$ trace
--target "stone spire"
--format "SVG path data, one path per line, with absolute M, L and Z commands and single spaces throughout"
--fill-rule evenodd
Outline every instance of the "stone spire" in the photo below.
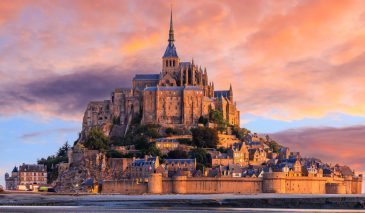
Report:
M 175 40 L 174 39 L 173 20 L 172 22 L 172 9 L 171 7 L 170 22 L 169 37 L 168 41 L 168 45 L 164 54 L 163 57 L 164 58 L 172 57 L 173 58 L 178 58 L 178 57 L 174 43 Z
M 170 23 L 169 38 L 168 40 L 169 44 L 170 44 L 174 42 L 174 32 L 173 27 L 172 12 L 172 7 L 171 9 L 170 19 Z
M 233 103 L 233 92 L 231 83 L 230 82 L 229 96 L 229 100 Z

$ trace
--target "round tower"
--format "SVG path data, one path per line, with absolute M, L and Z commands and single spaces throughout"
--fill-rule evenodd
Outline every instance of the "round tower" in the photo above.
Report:
M 148 193 L 153 194 L 161 194 L 162 192 L 162 174 L 160 173 L 152 173 L 148 181 Z
M 175 175 L 174 177 L 173 175 L 172 191 L 173 193 L 178 194 L 186 194 L 187 188 L 186 189 L 187 182 L 186 184 L 187 178 L 187 176 L 181 175 Z
M 285 182 L 286 174 L 283 172 L 267 172 L 269 173 L 264 173 L 263 178 L 263 192 L 266 193 L 285 193 Z

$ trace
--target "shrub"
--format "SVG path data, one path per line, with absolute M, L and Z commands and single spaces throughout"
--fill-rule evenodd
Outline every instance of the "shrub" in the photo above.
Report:
M 188 158 L 188 153 L 186 151 L 177 149 L 178 150 L 173 150 L 169 152 L 168 151 L 167 158 L 172 159 L 184 159 Z
M 87 137 L 84 144 L 85 147 L 92 150 L 106 150 L 108 147 L 109 139 L 103 132 L 100 128 L 92 128 L 87 136 Z
M 211 158 L 210 154 L 205 151 L 206 150 L 199 148 L 198 148 L 191 150 L 189 153 L 189 157 L 193 159 L 196 159 L 197 165 L 200 164 L 206 167 L 211 167 Z
M 207 127 L 199 127 L 197 128 L 193 128 L 191 129 L 192 135 L 192 145 L 194 145 L 200 148 L 216 148 L 219 141 L 218 137 L 218 133 L 217 130 Z

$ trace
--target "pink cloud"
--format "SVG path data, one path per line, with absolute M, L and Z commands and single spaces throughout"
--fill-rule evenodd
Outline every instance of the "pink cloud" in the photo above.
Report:
M 288 1 L 284 0 L 274 1 L 255 0 L 242 2 L 238 1 L 197 1 L 189 0 L 173 2 L 177 52 L 183 61 L 190 61 L 193 57 L 197 64 L 207 68 L 210 80 L 215 81 L 216 89 L 226 89 L 232 82 L 237 102 L 241 112 L 283 120 L 291 120 L 312 117 L 321 117 L 330 112 L 340 112 L 353 115 L 363 115 L 365 110 L 362 106 L 365 100 L 363 83 L 365 79 L 363 68 L 365 66 L 364 53 L 360 47 L 365 43 L 365 1 Z M 54 1 L 20 1 L 0 4 L 1 17 L 0 46 L 0 75 L 5 85 L 20 81 L 26 82 L 35 81 L 41 77 L 71 74 L 80 67 L 100 65 L 121 67 L 129 72 L 136 73 L 144 71 L 160 73 L 160 60 L 166 45 L 169 17 L 170 2 L 162 1 Z M 46 105 L 42 110 L 48 110 Z
M 354 127 L 338 128 L 320 128 L 294 129 L 272 134 L 269 135 L 280 143 L 291 148 L 292 151 L 300 151 L 303 157 L 308 156 L 320 158 L 325 162 L 344 164 L 350 166 L 354 169 L 359 172 L 365 171 L 365 158 L 364 154 L 365 146 L 363 139 L 365 136 L 365 126 L 352 126 Z

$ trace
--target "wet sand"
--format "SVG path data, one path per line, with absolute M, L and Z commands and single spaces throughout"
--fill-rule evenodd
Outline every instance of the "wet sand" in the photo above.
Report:
M 0 194 L 0 212 L 48 212 L 48 210 L 54 212 L 109 212 L 114 211 L 125 212 L 129 211 L 136 212 L 186 212 L 192 211 L 225 212 L 236 211 L 243 212 L 286 212 L 290 211 L 299 212 L 360 212 L 365 212 L 365 195 L 314 195 L 272 194 L 256 194 L 252 195 L 222 194 L 196 195 L 93 195 L 66 195 L 52 194 L 30 193 L 9 193 L 5 194 Z

